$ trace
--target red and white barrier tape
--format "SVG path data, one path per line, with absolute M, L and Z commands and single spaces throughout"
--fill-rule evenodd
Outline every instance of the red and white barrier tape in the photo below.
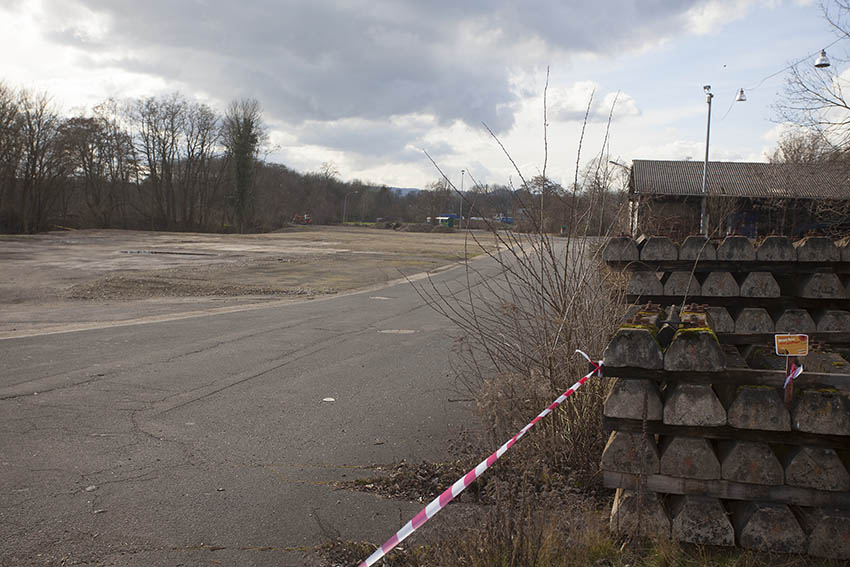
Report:
M 803 371 L 803 366 L 796 366 L 796 364 L 792 363 L 790 372 L 786 378 L 786 380 L 784 384 L 784 388 L 787 388 Z
M 457 496 L 489 468 L 529 430 L 539 421 L 545 417 L 560 405 L 592 376 L 596 374 L 601 375 L 603 361 L 595 362 L 584 352 L 576 350 L 595 367 L 560 396 L 550 405 L 508 441 L 488 457 L 433 500 L 395 534 L 358 566 L 368 567 L 374 564 L 452 501 Z

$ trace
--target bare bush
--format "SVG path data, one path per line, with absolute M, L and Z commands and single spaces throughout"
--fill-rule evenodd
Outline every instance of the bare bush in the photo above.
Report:
M 486 237 L 468 231 L 468 246 L 484 251 L 496 265 L 495 274 L 480 272 L 467 263 L 467 279 L 463 290 L 444 289 L 433 283 L 418 287 L 423 299 L 458 326 L 454 363 L 459 378 L 475 399 L 487 427 L 486 443 L 490 447 L 515 433 L 588 370 L 586 361 L 575 353 L 577 348 L 598 357 L 624 313 L 619 275 L 606 270 L 601 261 L 601 238 L 587 236 L 602 228 L 593 213 L 601 203 L 579 208 L 574 206 L 578 183 L 577 172 L 573 195 L 563 194 L 546 180 L 546 160 L 541 174 L 528 183 L 517 168 L 523 187 L 553 187 L 539 191 L 533 201 L 525 204 L 527 232 L 504 231 L 489 222 Z M 536 472 L 549 483 L 561 484 L 566 478 L 579 483 L 595 477 L 605 438 L 601 423 L 603 402 L 609 388 L 604 380 L 593 379 L 575 396 L 568 399 L 561 409 L 537 425 L 538 429 L 514 450 L 513 462 L 542 464 Z M 549 206 L 558 209 L 567 237 L 553 237 L 549 232 Z M 607 132 L 602 151 L 595 163 L 606 164 Z M 497 253 L 482 245 L 485 238 L 499 244 Z M 603 199 L 605 191 L 595 191 Z
M 501 245 L 501 253 L 489 253 L 498 266 L 499 276 L 492 277 L 468 267 L 471 286 L 463 297 L 434 285 L 420 290 L 429 302 L 458 326 L 461 332 L 455 343 L 454 364 L 460 380 L 474 397 L 487 427 L 488 446 L 510 437 L 588 370 L 586 361 L 574 352 L 577 348 L 598 357 L 623 314 L 620 286 L 614 284 L 619 275 L 604 270 L 593 238 L 556 238 L 539 232 L 519 235 L 509 232 L 495 235 Z M 537 426 L 538 430 L 515 449 L 517 461 L 531 460 L 547 465 L 543 475 L 554 480 L 556 476 L 580 481 L 595 476 L 605 438 L 601 424 L 602 404 L 608 388 L 605 380 L 591 380 L 558 411 Z

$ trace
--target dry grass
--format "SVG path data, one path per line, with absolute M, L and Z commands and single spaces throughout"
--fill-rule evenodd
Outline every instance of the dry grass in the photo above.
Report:
M 470 281 L 477 283 L 465 294 L 452 293 L 433 285 L 420 287 L 423 298 L 460 327 L 455 346 L 454 365 L 460 379 L 475 400 L 487 430 L 481 445 L 482 453 L 508 439 L 588 371 L 587 362 L 574 351 L 578 348 L 598 359 L 625 310 L 620 289 L 612 280 L 618 276 L 603 269 L 596 240 L 584 238 L 560 238 L 540 233 L 528 234 L 498 233 L 494 237 L 501 241 L 503 252 L 489 254 L 501 269 L 497 278 L 487 278 L 468 267 Z M 597 476 L 598 462 L 605 439 L 601 424 L 601 407 L 608 390 L 607 381 L 593 378 L 512 450 L 520 454 L 515 460 L 534 462 L 543 478 L 569 478 L 574 482 L 586 483 Z

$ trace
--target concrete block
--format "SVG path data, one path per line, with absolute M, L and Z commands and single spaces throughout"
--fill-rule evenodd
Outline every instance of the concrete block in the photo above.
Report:
M 841 260 L 841 252 L 828 237 L 810 236 L 793 243 L 796 249 L 799 262 L 837 262 Z
M 833 509 L 817 508 L 800 508 L 801 523 L 808 536 L 808 546 L 807 553 L 814 557 L 844 560 L 850 559 L 850 511 Z
M 611 533 L 662 539 L 669 539 L 671 531 L 670 520 L 659 495 L 653 492 L 644 492 L 640 494 L 634 491 L 620 488 L 616 491 L 609 524 Z
M 778 297 L 781 295 L 779 285 L 771 273 L 767 272 L 749 272 L 740 285 L 740 295 L 743 297 L 756 297 L 760 298 L 773 297 Z
M 603 251 L 603 260 L 607 262 L 621 261 L 625 262 L 639 261 L 639 251 L 634 240 L 627 237 L 616 237 L 608 240 Z
M 654 435 L 648 435 L 644 438 L 643 434 L 618 431 L 612 432 L 603 451 L 601 464 L 603 470 L 608 471 L 637 474 L 657 474 L 659 470 L 659 454 Z
M 797 446 L 792 448 L 784 457 L 783 461 L 785 473 L 785 483 L 791 486 L 802 487 L 828 491 L 850 491 L 850 475 L 835 451 L 829 448 Z
M 706 277 L 702 283 L 702 295 L 708 297 L 735 297 L 740 295 L 740 287 L 730 272 L 710 272 Z
M 716 333 L 731 333 L 735 331 L 735 323 L 728 311 L 725 307 L 712 307 L 710 306 L 705 309 L 710 318 L 712 330 Z
M 665 401 L 663 413 L 663 423 L 670 425 L 699 426 L 722 426 L 727 424 L 727 418 L 725 409 L 710 385 L 680 383 L 669 386 L 665 391 Z
M 676 332 L 670 345 L 664 353 L 663 369 L 669 371 L 696 371 L 719 372 L 725 369 L 726 357 L 714 333 L 706 330 L 685 328 Z
M 784 504 L 779 504 L 755 502 L 735 502 L 730 504 L 733 516 L 733 521 L 739 545 L 744 548 L 764 552 L 798 554 L 806 552 L 806 535 L 790 508 Z
M 735 345 L 722 345 L 723 351 L 726 357 L 726 368 L 747 368 L 746 360 L 744 358 L 740 353 L 738 349 Z
M 647 328 L 632 328 L 625 326 L 619 328 L 606 347 L 603 356 L 606 366 L 613 367 L 635 367 L 647 369 L 660 369 L 664 368 L 663 356 L 658 343 L 652 331 Z
M 775 354 L 775 350 L 773 346 L 768 347 L 760 345 L 750 345 L 745 348 L 744 355 L 748 366 L 754 369 L 777 370 L 785 370 L 785 358 Z
M 727 413 L 728 424 L 733 428 L 772 431 L 791 431 L 791 420 L 789 411 L 785 407 L 783 397 L 778 389 L 767 386 L 752 386 L 744 385 L 735 388 L 734 396 L 728 406 Z
M 756 251 L 749 239 L 743 236 L 727 236 L 717 248 L 717 260 L 724 261 L 754 261 L 756 258 Z
M 655 236 L 643 237 L 638 241 L 638 245 L 641 261 L 673 261 L 678 260 L 678 247 L 669 237 Z
M 758 307 L 742 308 L 737 314 L 735 318 L 735 334 L 750 334 L 773 333 L 775 328 L 775 324 L 766 309 Z
M 660 392 L 655 382 L 643 379 L 625 379 L 617 378 L 612 385 L 612 389 L 605 401 L 603 412 L 606 417 L 629 419 L 645 419 L 659 422 L 662 418 L 663 406 Z
M 735 441 L 727 441 L 719 443 L 719 450 L 722 478 L 729 481 L 763 485 L 782 485 L 784 478 L 783 467 L 767 443 Z
M 720 500 L 713 498 L 694 496 L 679 496 L 671 498 L 672 510 L 672 538 L 677 541 L 701 545 L 734 546 L 735 542 L 735 531 Z
M 812 372 L 832 374 L 838 373 L 843 374 L 850 373 L 850 364 L 841 354 L 834 352 L 825 352 L 811 351 L 808 355 L 799 359 L 804 367 L 805 371 Z
M 817 328 L 815 323 L 808 311 L 801 309 L 787 309 L 777 318 L 775 326 L 775 333 L 781 333 L 806 334 L 815 332 Z
M 824 310 L 815 314 L 815 319 L 817 322 L 817 332 L 846 332 L 850 331 L 850 312 L 843 310 Z
M 669 296 L 697 296 L 702 295 L 702 289 L 700 284 L 696 277 L 692 276 L 690 272 L 670 272 L 662 279 L 663 285 L 663 294 Z
M 717 259 L 716 250 L 715 246 L 711 241 L 700 235 L 692 235 L 687 237 L 681 245 L 679 251 L 679 260 L 704 261 L 712 261 Z
M 823 299 L 845 299 L 847 292 L 837 275 L 833 273 L 817 273 L 804 276 L 801 278 L 791 278 L 783 288 L 783 292 L 787 289 L 786 295 L 791 295 L 804 298 Z
M 661 444 L 660 474 L 680 478 L 688 478 L 710 480 L 719 479 L 721 474 L 721 466 L 712 446 L 706 439 L 687 437 L 667 437 Z
M 850 408 L 847 401 L 836 389 L 805 389 L 794 390 L 794 401 L 792 405 L 792 429 L 798 431 L 821 434 L 838 435 L 850 435 Z
M 626 293 L 633 295 L 663 295 L 663 286 L 656 273 L 651 271 L 637 271 L 630 273 L 630 278 L 626 288 Z
M 756 258 L 758 261 L 773 262 L 792 262 L 797 260 L 797 254 L 796 250 L 789 239 L 783 236 L 767 236 L 756 249 Z

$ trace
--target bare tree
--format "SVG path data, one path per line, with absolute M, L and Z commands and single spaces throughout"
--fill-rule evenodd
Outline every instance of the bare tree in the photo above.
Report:
M 195 103 L 188 103 L 185 109 L 185 118 L 182 122 L 182 147 L 179 166 L 179 200 L 180 216 L 183 226 L 188 229 L 205 226 L 210 216 L 209 206 L 221 184 L 221 168 L 216 151 L 220 138 L 220 116 L 207 105 Z
M 18 165 L 21 159 L 23 148 L 22 141 L 23 117 L 19 107 L 18 92 L 0 82 L 0 231 L 6 232 L 22 230 L 22 224 L 19 213 L 15 205 Z
M 822 131 L 803 128 L 796 128 L 782 134 L 773 152 L 767 156 L 770 163 L 821 163 L 837 161 L 843 157 L 844 153 L 841 149 L 830 143 Z
M 48 219 L 53 207 L 62 195 L 65 185 L 62 181 L 67 169 L 67 163 L 58 142 L 58 132 L 61 120 L 46 94 L 34 94 L 27 91 L 21 91 L 18 104 L 22 119 L 21 137 L 22 149 L 17 173 L 20 189 L 17 193 L 17 209 L 21 214 L 24 232 L 37 232 L 46 228 Z
M 94 108 L 93 113 L 100 126 L 103 138 L 103 145 L 101 149 L 101 158 L 103 162 L 103 170 L 111 200 L 121 219 L 121 225 L 127 229 L 131 192 L 131 182 L 138 177 L 138 158 L 132 138 L 126 126 L 123 122 L 119 103 L 113 99 L 108 99 Z
M 842 74 L 839 57 L 832 55 L 833 65 L 826 68 L 815 68 L 808 58 L 795 64 L 790 67 L 785 87 L 785 99 L 776 105 L 779 116 L 784 120 L 804 127 L 824 137 L 828 144 L 844 149 L 850 142 L 850 106 L 848 78 Z M 824 18 L 840 38 L 850 35 L 850 3 L 844 0 L 833 0 L 822 4 Z
M 156 98 L 150 97 L 133 101 L 130 108 L 130 118 L 134 125 L 136 147 L 140 160 L 141 181 L 139 190 L 145 194 L 149 203 L 147 211 L 152 227 L 171 229 L 176 225 L 175 172 L 179 156 L 179 143 L 181 133 L 184 127 L 186 102 L 180 94 L 176 93 L 165 97 Z

